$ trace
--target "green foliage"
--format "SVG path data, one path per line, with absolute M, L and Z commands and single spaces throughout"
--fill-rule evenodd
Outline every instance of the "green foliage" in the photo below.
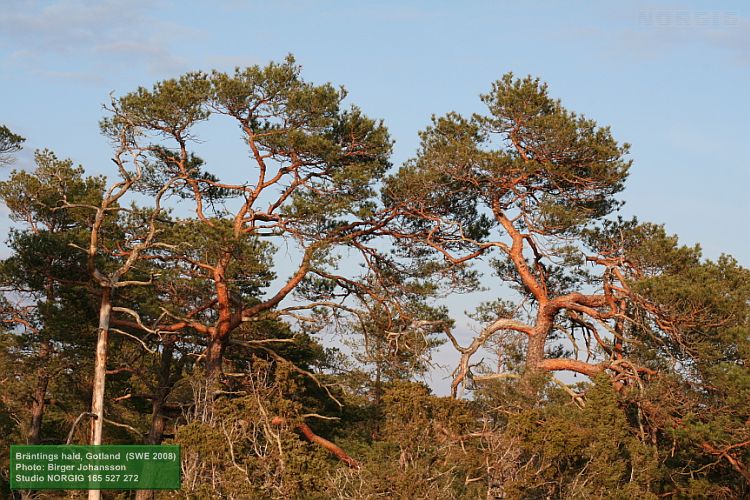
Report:
M 157 496 L 189 498 L 746 498 L 750 493 L 750 372 L 750 272 L 729 256 L 705 261 L 698 246 L 683 246 L 660 225 L 605 218 L 616 210 L 630 164 L 627 145 L 616 143 L 608 128 L 564 108 L 538 79 L 503 76 L 483 98 L 487 115 L 433 117 L 416 156 L 387 178 L 392 142 L 384 125 L 343 104 L 345 90 L 306 82 L 291 55 L 285 61 L 226 72 L 192 72 L 116 98 L 101 128 L 123 150 L 136 151 L 133 163 L 146 162 L 134 189 L 148 198 L 165 189 L 164 203 L 194 201 L 196 215 L 186 215 L 176 203 L 162 208 L 114 203 L 105 215 L 96 266 L 105 271 L 122 265 L 154 214 L 156 243 L 145 249 L 126 277 L 144 286 L 116 289 L 109 347 L 105 441 L 114 443 L 171 442 L 183 445 L 183 490 Z M 0 185 L 0 198 L 17 226 L 8 236 L 10 255 L 0 263 L 0 448 L 29 439 L 32 415 L 43 401 L 42 441 L 63 443 L 75 418 L 89 407 L 98 306 L 84 250 L 107 183 L 48 151 L 38 151 L 34 170 L 13 172 Z M 528 367 L 529 336 L 502 328 L 487 335 L 484 351 L 498 351 L 499 376 L 479 380 L 490 364 L 466 364 L 472 399 L 438 397 L 416 380 L 432 367 L 433 354 L 455 322 L 435 300 L 445 292 L 477 291 L 483 283 L 473 260 L 485 256 L 496 278 L 516 292 L 520 302 L 501 296 L 479 306 L 472 318 L 483 325 L 543 318 L 550 299 L 562 296 L 569 305 L 549 318 L 551 341 L 578 333 L 611 335 L 588 354 L 597 358 L 593 380 L 571 385 Z M 195 125 L 219 116 L 232 118 L 246 142 L 252 166 L 235 183 L 220 178 L 209 163 L 189 149 L 197 140 Z M 306 277 L 279 292 L 277 277 L 289 278 L 284 264 L 291 244 L 307 259 L 291 271 Z M 18 150 L 24 139 L 0 126 L 0 163 Z M 545 346 L 548 361 L 571 361 L 579 349 L 558 343 Z M 616 287 L 621 309 L 583 295 L 591 289 Z M 210 378 L 203 361 L 214 344 L 221 348 L 218 377 Z M 349 351 L 324 347 L 318 336 L 335 328 Z M 353 253 L 367 265 L 362 275 L 347 271 Z M 86 441 L 86 423 L 73 431 L 73 442 Z M 585 325 L 586 314 L 604 321 L 595 327 Z M 0 495 L 8 493 L 6 471 L 2 471 Z
M 557 395 L 541 408 L 519 412 L 510 416 L 504 435 L 506 441 L 518 447 L 516 462 L 523 465 L 503 487 L 511 498 L 519 496 L 569 498 L 593 497 L 630 498 L 637 496 L 656 498 L 653 487 L 660 474 L 656 452 L 638 439 L 636 431 L 629 422 L 621 402 L 614 391 L 608 377 L 599 377 L 586 394 L 585 408 L 581 409 Z
M 297 419 L 302 406 L 289 399 L 290 391 L 301 391 L 301 386 L 294 380 L 298 375 L 282 369 L 272 374 L 267 370 L 272 366 L 259 360 L 244 379 L 237 382 L 237 388 L 247 391 L 246 395 L 220 400 L 214 405 L 210 416 L 188 415 L 188 422 L 178 428 L 173 442 L 182 444 L 185 461 L 184 487 L 180 496 L 191 498 L 209 495 L 220 495 L 230 497 L 275 498 L 305 497 L 310 498 L 326 498 L 325 474 L 337 466 L 327 453 L 300 439 L 289 424 Z M 273 421 L 272 416 L 285 418 L 285 423 L 279 424 Z
M 418 156 L 387 181 L 384 193 L 388 200 L 409 202 L 415 211 L 425 211 L 455 222 L 463 231 L 463 236 L 482 241 L 486 236 L 491 225 L 481 205 L 486 209 L 520 210 L 530 231 L 545 234 L 565 234 L 611 212 L 619 204 L 612 196 L 621 191 L 630 165 L 624 158 L 628 151 L 628 145 L 618 145 L 607 127 L 598 127 L 595 122 L 568 111 L 548 96 L 546 85 L 533 78 L 514 79 L 512 74 L 505 74 L 482 99 L 489 109 L 489 115 L 466 118 L 454 113 L 433 120 L 433 124 L 420 134 L 422 141 Z M 418 227 L 427 222 L 417 216 L 408 222 Z M 448 230 L 444 236 L 447 242 L 458 237 Z
M 140 86 L 136 91 L 118 99 L 112 106 L 128 116 L 128 124 L 117 118 L 103 120 L 101 124 L 103 132 L 115 138 L 125 130 L 126 125 L 153 130 L 164 136 L 175 136 L 185 139 L 187 130 L 198 121 L 205 120 L 209 114 L 204 105 L 210 90 L 210 82 L 205 74 L 198 72 L 185 74 L 177 79 L 170 79 L 154 84 L 152 91 Z
M 25 138 L 12 132 L 6 125 L 0 125 L 0 166 L 6 165 L 13 162 L 13 154 L 21 150 L 23 142 L 25 142 Z
M 74 166 L 71 160 L 60 160 L 49 150 L 35 152 L 35 168 L 33 172 L 12 170 L 9 180 L 0 182 L 0 197 L 11 213 L 11 220 L 29 224 L 30 228 L 42 227 L 50 231 L 69 231 L 75 228 L 75 224 L 90 224 L 90 211 L 80 207 L 63 210 L 63 203 L 79 205 L 97 205 L 103 193 L 105 181 L 103 177 L 84 177 L 83 166 Z
M 340 469 L 331 479 L 340 497 L 347 498 L 474 498 L 484 496 L 486 481 L 483 475 L 483 455 L 476 442 L 465 434 L 476 429 L 478 414 L 470 402 L 432 396 L 424 385 L 405 382 L 398 382 L 387 385 L 379 409 L 379 424 L 372 432 L 372 441 L 363 446 L 350 439 L 340 441 L 362 456 L 363 468 L 354 474 Z

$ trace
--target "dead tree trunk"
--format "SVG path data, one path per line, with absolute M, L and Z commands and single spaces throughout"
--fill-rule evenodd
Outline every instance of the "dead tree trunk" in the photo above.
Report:
M 95 415 L 92 420 L 91 427 L 91 445 L 101 445 L 104 415 L 104 399 L 106 372 L 109 326 L 112 306 L 111 302 L 112 294 L 112 287 L 102 287 L 102 293 L 100 306 L 98 336 L 96 350 L 95 365 L 91 409 L 91 413 Z M 89 500 L 98 500 L 102 497 L 100 490 L 89 490 Z

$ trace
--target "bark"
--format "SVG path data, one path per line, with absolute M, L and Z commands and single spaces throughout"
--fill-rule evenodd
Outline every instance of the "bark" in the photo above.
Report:
M 165 420 L 163 412 L 166 401 L 172 388 L 172 369 L 174 349 L 174 340 L 171 336 L 165 340 L 159 368 L 157 386 L 152 398 L 152 414 L 151 425 L 147 439 L 147 444 L 160 444 L 162 440 L 165 426 Z
M 41 439 L 41 430 L 46 403 L 45 404 L 47 390 L 49 383 L 49 376 L 46 365 L 48 361 L 50 350 L 50 346 L 49 341 L 45 340 L 40 346 L 39 361 L 41 365 L 33 397 L 33 401 L 31 411 L 31 421 L 28 436 L 28 443 L 32 445 L 40 444 Z
M 205 360 L 206 374 L 207 381 L 212 389 L 218 389 L 221 382 L 221 378 L 223 371 L 223 361 L 226 344 L 225 339 L 217 336 L 212 336 L 206 349 L 206 356 Z
M 545 344 L 554 327 L 555 318 L 560 311 L 565 309 L 596 316 L 598 313 L 594 308 L 606 305 L 607 298 L 603 295 L 587 295 L 576 292 L 549 299 L 545 296 L 540 302 L 535 327 L 528 337 L 525 372 L 522 381 L 527 384 L 536 378 L 540 373 L 562 370 L 573 371 L 593 377 L 603 369 L 599 366 L 590 364 L 575 360 L 559 359 L 545 359 Z
M 152 403 L 152 416 L 150 429 L 146 440 L 147 444 L 157 445 L 162 442 L 165 425 L 165 419 L 163 413 L 164 405 L 164 401 L 160 399 L 154 399 Z
M 541 371 L 549 372 L 556 371 L 566 371 L 580 373 L 589 377 L 593 378 L 604 371 L 609 365 L 609 363 L 592 364 L 578 360 L 562 358 L 543 359 L 538 368 Z
M 528 336 L 528 340 L 526 358 L 526 372 L 533 373 L 539 373 L 541 370 L 541 366 L 545 357 L 546 333 L 536 332 L 533 334 Z
M 49 377 L 46 373 L 42 373 L 38 378 L 37 385 L 34 392 L 31 415 L 31 423 L 28 435 L 28 443 L 32 445 L 39 444 L 41 439 L 41 430 L 45 408 L 45 401 L 47 389 L 49 381 Z
M 547 334 L 536 329 L 533 333 L 528 336 L 525 369 L 521 377 L 520 383 L 523 391 L 530 397 L 535 397 L 539 388 L 540 375 L 544 372 L 542 365 L 545 360 L 545 347 L 547 338 Z
M 104 415 L 104 397 L 106 373 L 108 337 L 112 304 L 111 303 L 112 288 L 108 287 L 102 287 L 102 293 L 100 307 L 98 335 L 96 350 L 95 367 L 91 409 L 91 413 L 94 414 L 91 425 L 91 445 L 102 445 L 102 435 Z M 89 490 L 89 500 L 98 500 L 102 497 L 100 490 Z
M 156 490 L 137 490 L 136 493 L 135 500 L 150 500 L 155 499 Z

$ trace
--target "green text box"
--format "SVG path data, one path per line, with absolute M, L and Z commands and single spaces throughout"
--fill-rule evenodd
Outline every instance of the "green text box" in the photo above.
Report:
M 180 489 L 180 447 L 176 445 L 111 445 L 91 446 L 69 445 L 12 445 L 10 452 L 10 481 L 11 489 L 30 489 L 34 490 L 49 489 L 71 490 L 78 489 L 124 489 L 128 490 L 147 489 Z

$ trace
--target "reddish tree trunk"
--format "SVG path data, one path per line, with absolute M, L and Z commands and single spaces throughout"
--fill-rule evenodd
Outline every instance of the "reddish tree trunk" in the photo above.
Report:
M 539 388 L 538 384 L 544 371 L 542 366 L 545 358 L 545 348 L 547 336 L 546 333 L 541 333 L 538 329 L 528 336 L 526 358 L 525 370 L 521 378 L 521 389 L 531 397 L 535 397 Z
M 210 341 L 206 349 L 205 367 L 207 379 L 214 382 L 218 382 L 220 381 L 223 369 L 223 359 L 225 347 L 225 343 L 223 339 L 217 336 L 213 336 Z
M 539 373 L 541 370 L 542 361 L 544 360 L 545 356 L 546 335 L 536 331 L 534 334 L 528 336 L 526 359 L 526 373 Z
M 340 460 L 352 468 L 358 469 L 361 468 L 360 462 L 350 456 L 340 447 L 334 443 L 314 433 L 308 425 L 303 422 L 294 426 L 305 436 L 305 438 L 309 441 L 323 447 Z M 285 423 L 285 419 L 281 417 L 274 417 L 271 422 L 274 425 L 282 425 Z

